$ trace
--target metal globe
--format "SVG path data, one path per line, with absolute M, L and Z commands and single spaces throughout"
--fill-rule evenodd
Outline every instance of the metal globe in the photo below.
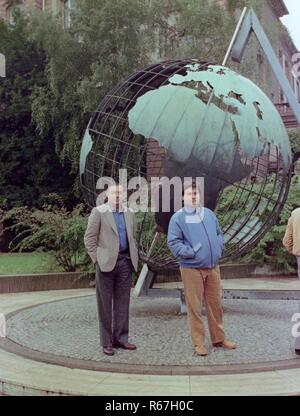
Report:
M 160 62 L 137 72 L 118 85 L 103 98 L 90 120 L 83 140 L 80 159 L 80 180 L 85 199 L 89 206 L 95 206 L 97 195 L 96 183 L 100 177 L 109 176 L 118 180 L 119 169 L 127 169 L 128 178 L 142 176 L 149 181 L 154 177 L 204 177 L 204 205 L 216 212 L 225 238 L 225 250 L 222 261 L 239 256 L 247 252 L 257 243 L 276 221 L 286 200 L 290 184 L 292 169 L 292 156 L 288 136 L 280 116 L 271 101 L 253 82 L 228 68 L 193 59 Z M 166 242 L 166 233 L 171 213 L 137 213 L 139 225 L 139 251 L 141 259 L 147 262 L 150 268 L 156 271 L 167 271 L 176 269 L 179 265 L 168 249 Z

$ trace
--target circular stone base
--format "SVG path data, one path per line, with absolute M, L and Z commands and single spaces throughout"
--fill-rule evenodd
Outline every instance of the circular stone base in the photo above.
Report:
M 300 367 L 300 359 L 294 353 L 294 339 L 291 334 L 293 314 L 299 311 L 298 301 L 223 300 L 224 320 L 224 327 L 227 338 L 237 343 L 237 349 L 229 351 L 211 346 L 205 315 L 206 333 L 206 345 L 210 353 L 206 358 L 195 355 L 191 342 L 186 315 L 181 315 L 179 300 L 172 298 L 132 298 L 130 313 L 130 341 L 136 344 L 138 348 L 134 351 L 115 349 L 115 356 L 109 357 L 103 354 L 100 346 L 96 299 L 94 295 L 52 302 L 20 310 L 7 316 L 7 338 L 0 341 L 0 347 L 37 360 L 73 367 L 97 370 L 139 373 L 162 374 L 212 374 L 269 370 Z

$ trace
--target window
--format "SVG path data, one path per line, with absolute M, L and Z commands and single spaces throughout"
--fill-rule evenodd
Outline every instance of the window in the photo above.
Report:
M 65 0 L 63 6 L 63 24 L 64 28 L 70 28 L 71 24 L 72 11 L 73 12 L 75 8 L 75 6 L 76 0 Z
M 297 77 L 294 74 L 292 75 L 293 79 L 293 89 L 296 97 L 299 103 L 300 101 L 300 83 Z
M 287 71 L 287 60 L 285 55 L 281 49 L 279 51 L 279 57 L 283 71 L 287 78 L 288 78 Z M 284 103 L 288 101 L 287 100 L 280 87 L 280 103 Z

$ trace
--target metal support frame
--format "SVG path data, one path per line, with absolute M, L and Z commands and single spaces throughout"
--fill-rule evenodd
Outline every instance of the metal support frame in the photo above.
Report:
M 256 14 L 252 8 L 247 14 L 234 41 L 230 55 L 232 60 L 238 63 L 241 62 L 244 52 L 252 33 L 254 33 L 267 59 L 278 82 L 283 92 L 286 97 L 291 109 L 292 110 L 300 127 L 300 106 L 290 85 L 288 80 L 285 75 L 278 58 L 274 51 L 270 42 Z
M 133 291 L 133 295 L 137 297 L 147 293 L 148 289 L 152 286 L 156 276 L 156 273 L 152 272 L 148 267 L 147 263 L 144 263 L 144 264 L 140 273 L 134 289 Z M 148 253 L 149 258 L 153 250 L 157 239 L 159 235 L 157 231 L 152 242 Z

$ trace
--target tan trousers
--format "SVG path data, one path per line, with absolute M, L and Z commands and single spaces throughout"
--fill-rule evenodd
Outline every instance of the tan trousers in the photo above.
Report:
M 224 342 L 225 336 L 222 323 L 223 310 L 222 312 L 222 292 L 220 271 L 220 267 L 218 265 L 211 269 L 200 269 L 180 268 L 181 275 L 184 287 L 184 291 L 188 314 L 188 320 L 193 346 L 200 346 L 204 345 L 205 335 L 205 329 L 203 321 L 201 317 L 201 309 L 204 298 L 209 330 L 212 343 Z

